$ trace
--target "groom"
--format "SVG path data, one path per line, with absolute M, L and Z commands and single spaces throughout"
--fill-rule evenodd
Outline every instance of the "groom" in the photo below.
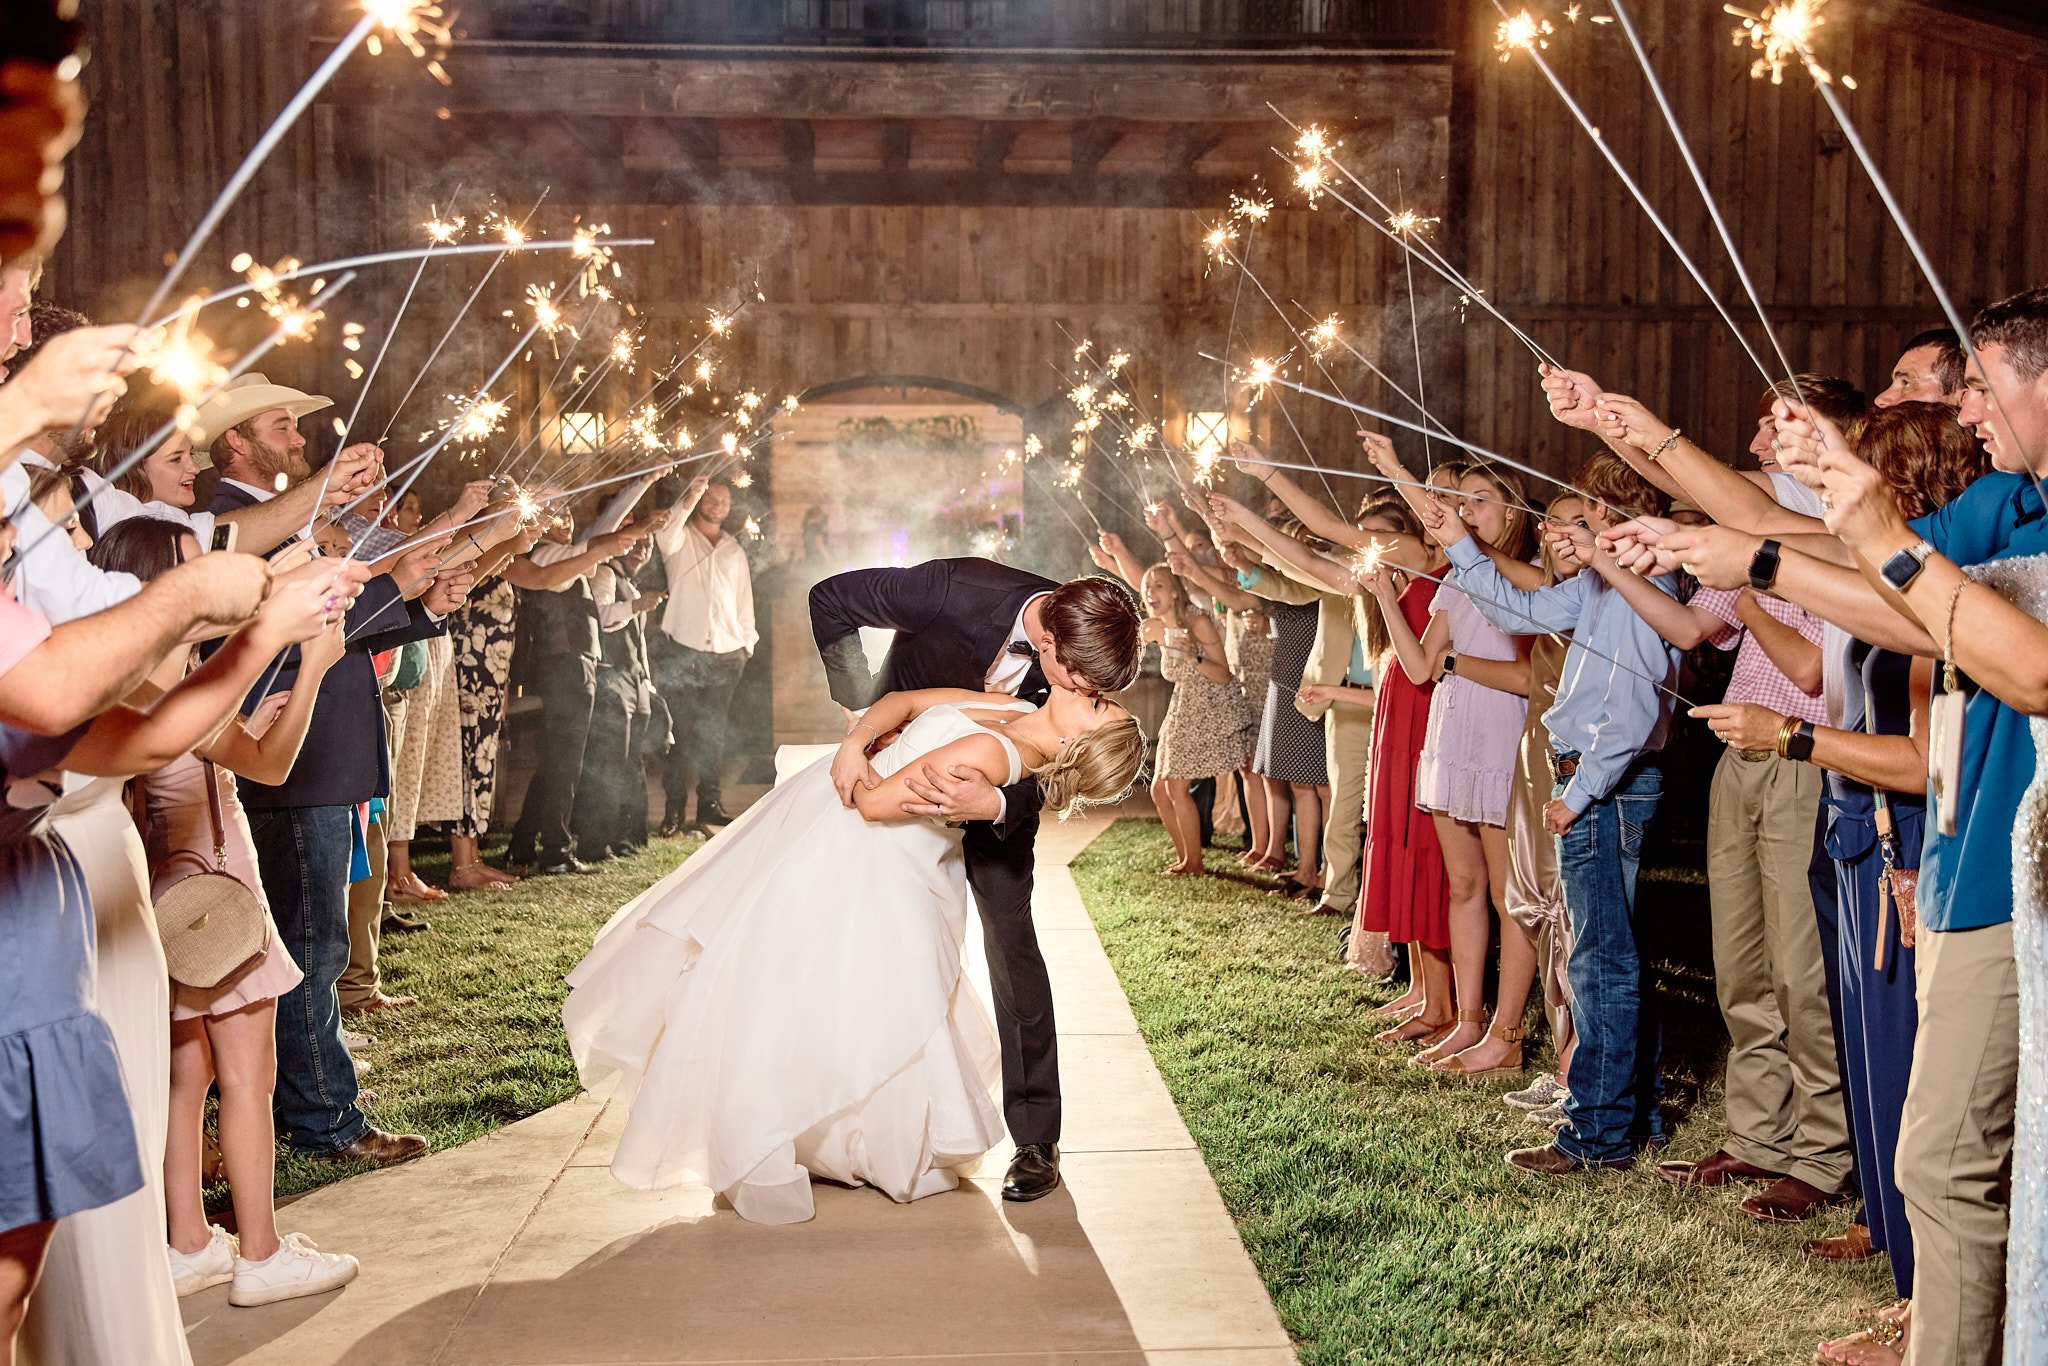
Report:
M 961 557 L 914 566 L 846 572 L 818 583 L 810 594 L 811 620 L 834 700 L 849 711 L 865 708 L 882 692 L 944 687 L 1006 693 L 1042 705 L 1052 684 L 1094 696 L 1130 686 L 1138 672 L 1140 615 L 1131 594 L 1106 578 L 1092 577 L 1061 584 L 995 562 Z M 1034 1201 L 1057 1188 L 1060 1102 L 1052 994 L 1030 913 L 1041 792 L 1033 778 L 997 790 L 979 773 L 959 766 L 944 774 L 927 765 L 908 782 L 923 802 L 904 806 L 907 815 L 938 816 L 963 827 L 967 877 L 982 918 L 1001 1048 L 1006 1123 L 1017 1148 L 1001 1193 L 1007 1201 Z M 864 626 L 895 630 L 879 690 L 870 676 L 858 629 Z

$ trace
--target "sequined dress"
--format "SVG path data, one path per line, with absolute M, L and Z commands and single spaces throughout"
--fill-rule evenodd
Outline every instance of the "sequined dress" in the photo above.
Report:
M 2048 865 L 2048 766 L 2038 762 L 2035 778 L 2022 798 L 2014 828 L 2014 936 L 2020 1027 L 2020 1054 L 2010 1202 L 2011 1222 L 2008 1247 L 2008 1304 L 2004 1360 L 2015 1363 L 2048 1361 Z M 1996 561 L 1967 571 L 2035 618 L 2048 621 L 2048 554 Z M 2048 718 L 2034 716 L 2029 724 L 2037 755 L 2048 755 Z

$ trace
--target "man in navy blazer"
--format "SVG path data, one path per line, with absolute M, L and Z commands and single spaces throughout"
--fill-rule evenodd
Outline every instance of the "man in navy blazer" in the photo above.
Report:
M 295 1150 L 316 1155 L 395 1163 L 425 1153 L 425 1138 L 377 1131 L 359 1109 L 356 1068 L 343 1043 L 337 984 L 349 961 L 347 899 L 357 806 L 389 791 L 389 754 L 372 654 L 444 631 L 443 617 L 462 601 L 466 577 L 430 574 L 434 557 L 370 579 L 346 619 L 347 651 L 323 678 L 307 734 L 291 773 L 277 786 L 243 782 L 239 790 L 254 836 L 261 879 L 280 936 L 305 975 L 302 983 L 279 1001 L 277 1020 L 278 1075 L 274 1102 L 279 1130 Z M 223 392 L 201 410 L 194 448 L 209 446 L 222 477 L 210 507 L 216 514 L 253 505 L 310 476 L 296 419 L 325 401 L 268 384 Z M 298 650 L 286 651 L 267 692 L 289 690 L 298 678 Z

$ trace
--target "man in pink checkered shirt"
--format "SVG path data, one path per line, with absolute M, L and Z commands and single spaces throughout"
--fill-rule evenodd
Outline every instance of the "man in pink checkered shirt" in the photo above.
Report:
M 1807 874 L 1823 779 L 1816 766 L 1786 756 L 1783 736 L 1776 748 L 1725 750 L 1711 788 L 1707 851 L 1717 996 L 1732 1043 L 1726 1069 L 1727 1139 L 1704 1161 L 1661 1163 L 1658 1174 L 1676 1185 L 1714 1187 L 1739 1182 L 1766 1186 L 1740 1207 L 1759 1222 L 1788 1222 L 1807 1218 L 1847 1195 L 1852 1178 L 1852 1157 L 1820 940 Z M 1683 604 L 1659 592 L 1644 593 L 1633 575 L 1618 569 L 1608 577 L 1649 624 L 1673 644 L 1688 650 L 1705 642 L 1737 653 L 1725 703 L 1762 707 L 1787 718 L 1785 728 L 1826 722 L 1821 676 L 1822 620 L 1793 604 L 1753 593 L 1701 590 Z

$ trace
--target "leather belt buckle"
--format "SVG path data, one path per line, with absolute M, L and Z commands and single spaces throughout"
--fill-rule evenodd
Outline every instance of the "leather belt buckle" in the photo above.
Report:
M 1580 761 L 1577 755 L 1562 755 L 1553 750 L 1546 752 L 1550 771 L 1554 781 L 1562 780 L 1573 776 L 1578 769 Z
M 1765 750 L 1739 749 L 1734 751 L 1739 760 L 1750 763 L 1756 763 L 1777 757 L 1774 750 Z

